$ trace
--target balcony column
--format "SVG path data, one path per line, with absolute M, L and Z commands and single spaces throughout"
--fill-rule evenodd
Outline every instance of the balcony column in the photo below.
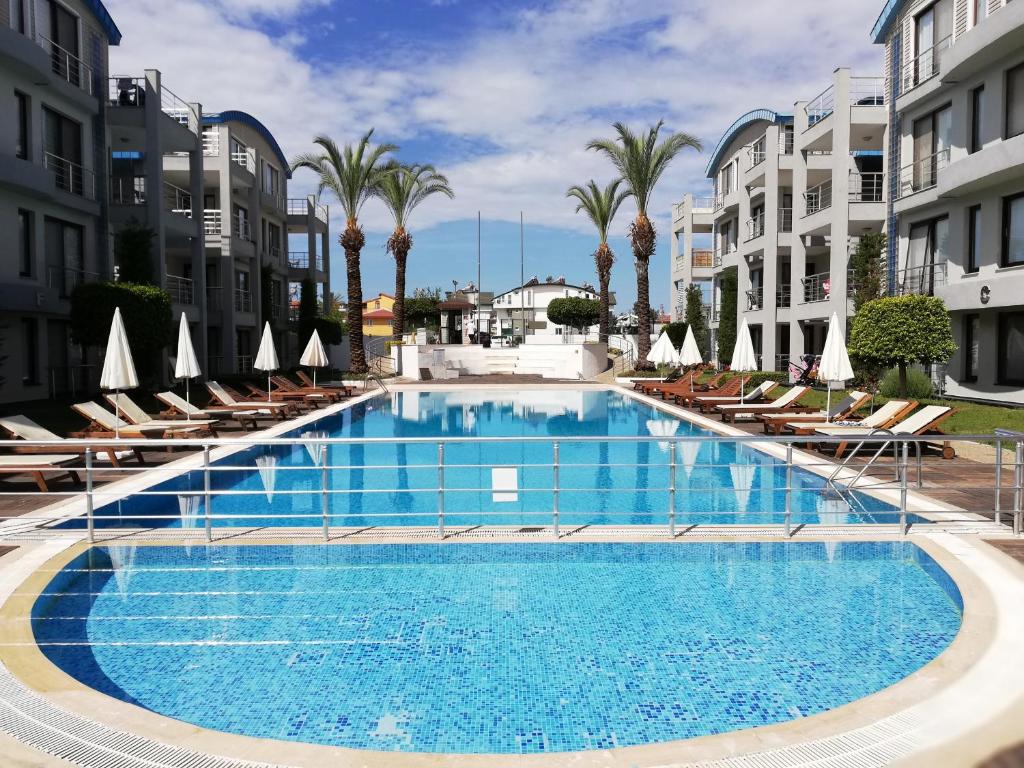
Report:
M 232 246 L 233 206 L 230 131 L 227 125 L 218 125 L 213 127 L 218 133 L 218 141 L 219 153 L 217 159 L 218 177 L 219 181 L 218 198 L 220 209 L 220 236 L 213 239 L 218 243 L 220 284 L 221 288 L 220 302 L 222 313 L 222 340 L 221 351 L 223 372 L 233 372 L 238 354 L 236 327 L 236 312 L 234 308 L 234 291 L 236 284 L 236 266 Z
M 684 224 L 683 239 L 683 276 L 684 285 L 688 288 L 694 281 L 693 236 L 693 221 L 694 195 L 688 192 L 684 197 L 684 203 L 683 220 Z M 685 319 L 686 305 L 684 301 L 682 315 L 679 320 Z M 677 247 L 673 237 L 674 247 Z M 676 290 L 673 284 L 672 291 Z
M 748 222 L 751 216 L 751 189 L 742 183 L 749 160 L 749 153 L 743 150 L 740 155 L 739 167 L 737 171 L 737 188 L 738 204 L 736 226 L 737 254 L 734 258 L 738 268 L 737 277 L 738 292 L 737 299 L 737 327 L 742 323 L 743 317 L 748 309 L 747 291 L 752 288 L 750 276 L 750 264 L 748 258 L 749 250 L 747 242 L 750 236 Z M 752 323 L 752 319 L 748 318 L 748 323 Z
M 167 287 L 166 237 L 165 232 L 163 193 L 163 154 L 161 144 L 161 74 L 158 70 L 148 69 L 145 73 L 145 86 L 144 123 L 146 127 L 143 148 L 144 155 L 143 162 L 146 184 L 146 225 L 155 231 L 156 235 L 153 241 L 152 270 L 157 284 L 163 288 Z
M 804 340 L 803 328 L 800 321 L 803 311 L 804 292 L 801 278 L 805 276 L 807 271 L 806 244 L 804 238 L 796 234 L 800 220 L 806 213 L 806 200 L 804 196 L 807 186 L 807 165 L 806 156 L 800 149 L 801 137 L 808 127 L 806 108 L 807 102 L 797 102 L 794 107 L 793 196 L 793 233 L 791 237 L 790 276 L 791 303 L 789 328 L 791 357 L 798 357 L 806 352 Z
M 851 151 L 851 74 L 849 68 L 840 68 L 834 72 L 835 108 L 833 119 L 832 179 L 831 238 L 829 276 L 831 286 L 828 307 L 828 315 L 835 311 L 844 330 L 849 312 L 849 302 L 847 296 L 847 272 L 849 261 L 850 235 L 859 236 L 860 232 L 849 232 L 850 198 L 850 174 L 854 167 Z
M 323 292 L 324 312 L 329 312 L 333 310 L 333 299 L 331 291 L 330 246 L 330 239 L 329 222 L 327 222 L 321 235 L 321 252 L 323 260 L 323 267 L 324 279 L 322 288 Z
M 247 203 L 249 210 L 249 236 L 254 245 L 253 249 L 254 255 L 251 263 L 250 274 L 250 285 L 252 308 L 256 323 L 256 338 L 262 333 L 263 323 L 270 320 L 269 311 L 265 317 L 261 306 L 262 292 L 262 276 L 263 254 L 266 250 L 266 244 L 263 237 L 263 216 L 260 192 L 262 183 L 261 164 L 261 156 L 252 148 L 254 159 L 254 169 L 255 181 L 249 191 Z
M 762 284 L 763 288 L 762 303 L 764 321 L 762 335 L 762 370 L 774 370 L 777 340 L 775 328 L 777 312 L 777 296 L 779 269 L 778 238 L 779 184 L 779 138 L 780 128 L 778 124 L 769 125 L 766 131 L 765 168 L 764 227 L 764 252 Z
M 210 376 L 208 340 L 209 314 L 207 304 L 207 266 L 204 227 L 203 180 L 203 155 L 202 128 L 199 124 L 194 146 L 189 152 L 189 190 L 192 206 L 192 220 L 197 223 L 197 235 L 189 241 L 189 247 L 192 264 L 193 296 L 199 311 L 199 329 L 198 338 L 193 339 L 202 369 L 206 375 Z M 197 116 L 202 116 L 202 106 L 198 102 L 189 105 Z
M 316 234 L 315 197 L 309 194 L 305 201 L 305 223 L 307 239 L 308 262 L 306 272 L 306 278 L 312 281 L 315 292 L 317 287 L 316 262 L 316 256 L 318 247 Z

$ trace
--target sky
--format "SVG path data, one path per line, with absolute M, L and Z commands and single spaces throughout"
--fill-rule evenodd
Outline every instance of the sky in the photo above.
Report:
M 416 210 L 409 224 L 414 243 L 409 262 L 407 288 L 446 288 L 477 279 L 476 218 L 481 213 L 482 288 L 501 292 L 519 283 L 519 212 L 525 219 L 525 274 L 596 282 L 592 255 L 597 243 L 592 226 L 564 194 L 568 187 L 595 179 L 602 186 L 615 175 L 607 159 L 585 148 L 589 139 L 612 136 L 612 122 L 622 121 L 639 130 L 664 119 L 666 131 L 684 131 L 700 139 L 704 151 L 686 150 L 662 177 L 650 207 L 659 242 L 650 266 L 652 306 L 670 308 L 670 210 L 684 193 L 709 194 L 704 164 L 724 130 L 740 115 L 762 106 L 790 113 L 795 101 L 810 99 L 829 85 L 833 70 L 844 65 L 861 75 L 881 75 L 883 50 L 868 39 L 883 0 L 412 0 L 105 0 L 124 37 L 119 48 L 111 48 L 111 75 L 129 75 L 151 67 L 162 71 L 164 84 L 184 100 L 201 102 L 205 111 L 240 110 L 253 114 L 270 129 L 289 158 L 313 148 L 312 138 L 321 133 L 348 144 L 373 127 L 375 139 L 397 144 L 402 162 L 432 163 L 450 179 L 456 198 L 433 197 Z M 369 201 L 359 216 L 367 238 L 362 257 L 363 295 L 394 291 L 394 265 L 383 247 L 392 226 L 381 203 Z M 611 283 L 623 312 L 635 301 L 635 272 L 626 234 L 636 208 L 627 200 L 613 224 L 611 244 L 617 258 Z M 345 225 L 338 205 L 332 205 L 332 290 L 344 296 L 344 256 L 336 240 Z M 289 183 L 289 197 L 315 192 L 315 178 L 300 170 Z

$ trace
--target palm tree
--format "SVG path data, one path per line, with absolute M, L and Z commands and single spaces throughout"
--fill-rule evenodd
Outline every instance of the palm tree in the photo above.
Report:
M 433 166 L 428 164 L 404 166 L 395 161 L 391 161 L 383 167 L 387 173 L 382 178 L 376 193 L 390 211 L 395 224 L 394 230 L 387 242 L 387 251 L 394 256 L 396 265 L 395 299 L 393 309 L 393 339 L 401 341 L 404 328 L 404 302 L 407 258 L 413 244 L 412 237 L 406 229 L 410 215 L 417 206 L 432 195 L 442 194 L 451 199 L 454 195 L 447 178 L 437 172 Z
M 627 191 L 636 201 L 637 215 L 629 230 L 637 275 L 638 353 L 637 368 L 647 367 L 646 358 L 650 348 L 651 313 L 650 309 L 649 262 L 655 251 L 656 243 L 656 232 L 648 216 L 648 208 L 655 186 L 671 162 L 683 149 L 690 147 L 700 151 L 702 147 L 699 139 L 684 133 L 673 133 L 660 143 L 657 138 L 664 121 L 660 121 L 649 129 L 646 136 L 635 134 L 620 121 L 613 125 L 618 136 L 614 139 L 596 139 L 591 141 L 586 148 L 600 152 L 607 156 L 627 185 Z
M 611 271 L 614 261 L 614 254 L 607 241 L 609 228 L 620 205 L 630 194 L 628 190 L 619 191 L 619 187 L 624 181 L 620 178 L 609 183 L 602 191 L 592 179 L 585 187 L 573 186 L 567 192 L 567 197 L 574 198 L 579 201 L 575 212 L 584 211 L 597 229 L 599 236 L 599 245 L 594 255 L 599 284 L 600 311 L 599 330 L 599 341 L 607 344 L 609 333 L 609 287 Z
M 366 239 L 357 219 L 363 204 L 376 193 L 383 177 L 393 172 L 385 169 L 384 155 L 397 150 L 397 146 L 388 143 L 376 145 L 369 144 L 374 130 L 370 129 L 354 147 L 350 144 L 341 149 L 327 136 L 317 136 L 313 141 L 322 151 L 302 154 L 292 160 L 292 169 L 307 168 L 318 175 L 318 195 L 327 189 L 336 196 L 346 216 L 346 229 L 338 239 L 345 252 L 348 289 L 347 315 L 352 371 L 363 373 L 367 370 L 362 331 L 362 314 L 363 304 L 361 283 L 360 254 Z

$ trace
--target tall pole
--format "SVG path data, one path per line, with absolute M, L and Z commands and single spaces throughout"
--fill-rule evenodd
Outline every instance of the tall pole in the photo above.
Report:
M 481 214 L 478 209 L 478 266 L 477 297 L 476 327 L 478 339 L 477 344 L 481 342 L 481 302 L 482 298 L 481 273 Z
M 523 213 L 521 210 L 520 217 L 520 234 L 521 268 L 521 280 L 520 299 L 521 309 L 522 343 L 525 344 L 525 286 L 525 277 L 524 232 Z

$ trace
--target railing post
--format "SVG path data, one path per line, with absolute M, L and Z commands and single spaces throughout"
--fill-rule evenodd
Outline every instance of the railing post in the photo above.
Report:
M 91 447 L 87 447 L 85 451 L 86 495 L 86 513 L 87 519 L 88 539 L 91 544 L 95 541 L 94 524 L 94 505 L 93 482 L 93 452 Z
M 444 443 L 438 443 L 438 533 L 439 537 L 443 538 L 445 534 L 445 481 L 444 460 L 445 456 Z
M 1013 530 L 1014 536 L 1020 536 L 1022 532 L 1022 495 L 1024 495 L 1024 442 L 1018 440 L 1016 444 L 1015 457 L 1014 511 Z
M 1001 524 L 1001 494 L 1002 472 L 1002 439 L 997 439 L 995 445 L 996 450 L 995 465 L 994 504 L 995 522 L 997 525 Z
M 327 445 L 323 443 L 320 448 L 321 484 L 321 510 L 323 534 L 324 543 L 329 541 L 329 516 L 328 511 L 329 507 L 328 490 L 327 453 Z
M 560 475 L 560 455 L 559 444 L 557 441 L 553 443 L 553 530 L 555 538 L 559 538 L 560 530 L 560 522 L 559 497 Z
M 900 530 L 901 536 L 907 534 L 907 523 L 908 471 L 908 443 L 904 441 L 901 448 L 900 459 L 901 468 L 900 475 Z
M 674 441 L 669 444 L 669 507 L 668 511 L 669 533 L 670 537 L 674 539 L 676 534 L 676 495 L 677 473 L 677 443 Z
M 211 542 L 212 536 L 211 499 L 210 450 L 209 445 L 203 445 L 203 452 L 204 490 L 204 517 L 206 541 Z
M 792 537 L 791 525 L 792 517 L 792 503 L 793 459 L 793 448 L 792 443 L 788 443 L 786 451 L 786 468 L 785 491 L 785 504 L 784 508 L 785 520 L 785 535 L 787 539 Z

